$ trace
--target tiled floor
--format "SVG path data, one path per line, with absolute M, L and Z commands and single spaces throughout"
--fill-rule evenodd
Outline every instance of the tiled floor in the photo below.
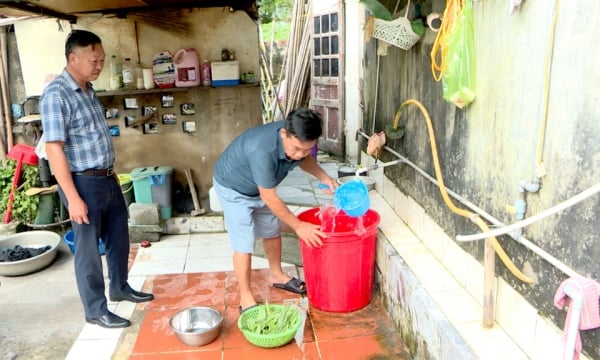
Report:
M 263 349 L 250 344 L 237 327 L 239 299 L 237 293 L 237 283 L 231 269 L 231 252 L 226 234 L 193 234 L 166 236 L 148 248 L 140 248 L 136 246 L 132 249 L 130 277 L 132 285 L 154 293 L 156 299 L 148 303 L 134 305 L 126 302 L 110 305 L 115 312 L 132 320 L 132 326 L 125 329 L 110 330 L 87 324 L 69 354 L 68 359 L 256 359 L 411 359 L 390 319 L 376 296 L 365 308 L 349 313 L 326 313 L 309 306 L 309 315 L 305 324 L 302 345 L 293 340 L 283 347 L 272 349 Z M 210 344 L 200 347 L 189 347 L 179 341 L 168 325 L 170 317 L 178 311 L 191 306 L 212 306 L 225 315 L 225 325 L 220 337 Z M 253 258 L 253 290 L 258 302 L 281 303 L 304 303 L 301 296 L 271 287 L 268 281 L 268 271 L 265 259 L 257 257 Z M 292 276 L 302 276 L 301 269 L 287 263 L 284 269 Z

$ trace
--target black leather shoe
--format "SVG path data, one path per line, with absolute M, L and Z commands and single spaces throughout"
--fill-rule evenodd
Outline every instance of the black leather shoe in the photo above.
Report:
M 132 302 L 137 303 L 145 302 L 153 300 L 154 298 L 153 294 L 141 292 L 140 291 L 132 290 L 132 292 L 130 293 L 118 295 L 110 295 L 110 300 L 114 302 L 121 301 L 128 301 Z
M 120 317 L 114 313 L 108 312 L 108 313 L 98 318 L 86 318 L 86 322 L 93 324 L 96 324 L 102 327 L 107 328 L 122 328 L 130 326 L 130 321 L 126 319 Z

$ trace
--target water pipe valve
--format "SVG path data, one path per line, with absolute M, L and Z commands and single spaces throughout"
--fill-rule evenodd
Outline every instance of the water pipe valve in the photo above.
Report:
M 526 203 L 524 199 L 523 198 L 520 198 L 516 199 L 513 206 L 514 206 L 515 212 L 515 217 L 517 220 L 521 220 L 525 218 L 524 217 L 526 210 Z

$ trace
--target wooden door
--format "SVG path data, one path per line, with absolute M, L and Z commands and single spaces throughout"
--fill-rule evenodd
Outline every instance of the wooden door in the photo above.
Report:
M 345 156 L 344 135 L 343 80 L 343 47 L 342 2 L 337 2 L 336 6 L 321 10 L 315 10 L 313 17 L 312 46 L 311 93 L 310 107 L 321 114 L 324 122 L 324 133 L 318 144 L 320 150 L 336 155 Z

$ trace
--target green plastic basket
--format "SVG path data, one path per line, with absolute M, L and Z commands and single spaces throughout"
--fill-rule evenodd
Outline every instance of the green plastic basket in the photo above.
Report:
M 295 307 L 290 310 L 295 312 L 295 315 L 292 326 L 286 331 L 274 334 L 257 334 L 247 329 L 245 325 L 248 319 L 255 319 L 260 315 L 261 307 L 269 306 L 269 309 L 285 308 L 284 305 L 271 304 L 267 305 L 260 305 L 244 311 L 238 320 L 238 327 L 248 341 L 253 345 L 264 348 L 273 348 L 285 345 L 293 339 L 301 324 L 301 318 L 299 310 Z

